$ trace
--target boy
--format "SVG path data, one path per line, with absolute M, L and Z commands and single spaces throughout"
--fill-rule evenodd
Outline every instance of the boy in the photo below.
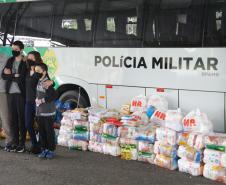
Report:
M 7 61 L 2 73 L 2 76 L 3 80 L 6 80 L 6 88 L 7 98 L 9 109 L 9 114 L 10 118 L 11 118 L 9 127 L 10 129 L 10 133 L 12 133 L 12 142 L 8 144 L 5 148 L 6 151 L 12 152 L 23 152 L 25 151 L 25 147 L 26 133 L 24 117 L 25 101 L 25 79 L 27 71 L 27 68 L 25 62 L 23 61 L 23 57 L 22 52 L 23 54 L 24 44 L 20 41 L 15 41 L 12 45 L 12 57 L 10 57 Z
M 46 89 L 43 85 L 43 83 L 49 80 L 48 75 L 47 73 L 48 69 L 47 65 L 43 63 L 39 64 L 35 67 L 35 69 L 36 74 L 39 78 L 39 81 L 37 86 L 36 101 L 36 112 L 37 120 L 39 128 L 40 144 L 41 142 L 42 153 L 37 157 L 51 159 L 54 157 L 55 143 L 55 134 L 53 126 L 54 122 L 55 111 L 55 105 L 54 101 L 56 98 L 56 93 L 53 87 L 54 86 L 50 86 Z

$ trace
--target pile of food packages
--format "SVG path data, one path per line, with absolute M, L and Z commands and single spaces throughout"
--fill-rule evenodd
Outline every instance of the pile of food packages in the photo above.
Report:
M 101 153 L 114 156 L 119 156 L 125 160 L 136 160 L 153 164 L 172 170 L 178 170 L 185 173 L 188 173 L 193 176 L 203 176 L 209 179 L 226 183 L 226 134 L 213 132 L 213 125 L 206 114 L 198 109 L 193 110 L 186 115 L 180 109 L 172 110 L 168 110 L 168 102 L 165 96 L 160 94 L 155 94 L 148 97 L 141 95 L 133 98 L 129 104 L 122 105 L 121 110 L 95 108 L 93 107 L 84 109 L 80 108 L 64 112 L 58 137 L 58 144 L 73 149 L 84 151 L 89 151 Z

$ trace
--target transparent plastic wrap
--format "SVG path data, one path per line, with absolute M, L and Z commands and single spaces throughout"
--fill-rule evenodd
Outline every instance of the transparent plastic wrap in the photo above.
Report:
M 124 144 L 129 145 L 134 145 L 138 146 L 138 141 L 133 139 L 127 138 L 120 138 L 119 140 L 119 144 L 122 145 Z
M 74 126 L 74 122 L 67 116 L 63 116 L 62 120 L 61 121 L 61 126 L 66 126 L 73 127 Z
M 178 144 L 177 143 L 178 137 L 178 133 L 175 131 L 168 128 L 162 127 L 158 128 L 156 130 L 156 139 L 157 141 L 161 141 L 167 144 L 174 145 Z
M 188 142 L 189 134 L 191 133 L 187 132 L 181 132 L 183 133 L 178 133 L 178 138 L 177 143 L 178 145 L 182 145 L 186 146 Z
M 89 135 L 90 138 L 89 139 L 90 141 L 95 142 L 102 143 L 102 135 L 100 134 L 98 134 L 94 132 L 90 132 Z
M 100 122 L 96 123 L 90 122 L 90 132 L 99 133 L 97 134 L 102 134 L 103 130 L 103 122 Z
M 57 143 L 58 145 L 68 147 L 68 141 L 73 138 L 71 137 L 73 136 L 65 135 L 59 135 L 57 139 Z
M 139 141 L 138 144 L 138 151 L 141 152 L 146 153 L 150 153 L 150 154 L 154 153 L 154 145 L 148 142 L 144 141 Z
M 226 152 L 226 134 L 217 133 L 214 133 L 206 135 L 204 141 L 206 148 L 217 150 L 221 151 Z
M 137 128 L 137 132 L 135 134 L 135 139 L 139 141 L 147 141 L 151 143 L 154 143 L 155 142 L 156 128 L 156 127 L 148 125 L 149 126 L 144 126 Z
M 114 137 L 118 137 L 118 127 L 117 126 L 110 123 L 104 123 L 103 126 L 103 134 L 106 134 Z
M 147 106 L 147 99 L 144 95 L 140 95 L 135 97 L 131 100 L 130 108 L 130 112 L 142 111 L 146 111 L 145 110 Z
M 198 163 L 184 159 L 179 159 L 178 162 L 178 167 L 180 172 L 183 172 L 191 174 L 193 176 L 199 176 L 203 174 L 203 164 L 199 163 Z
M 68 146 L 70 150 L 74 150 L 87 151 L 88 149 L 88 142 L 86 141 L 71 139 L 68 141 Z
M 178 110 L 169 110 L 166 112 L 165 125 L 166 127 L 176 131 L 179 132 L 183 131 L 183 127 L 182 123 L 183 115 L 181 111 L 181 109 L 176 109 Z
M 194 148 L 189 146 L 185 146 L 181 145 L 182 146 L 179 146 L 177 153 L 178 157 L 182 158 L 183 159 L 189 160 L 193 162 L 199 163 L 202 162 L 203 156 L 203 152 L 202 150 L 198 150 Z
M 204 152 L 204 160 L 203 158 L 204 163 L 213 164 L 211 165 L 220 166 L 226 168 L 226 154 L 225 152 L 217 151 L 218 150 L 205 149 Z
M 102 142 L 108 144 L 115 146 L 118 146 L 119 144 L 119 137 L 114 137 L 106 134 L 102 134 Z
M 73 139 L 78 140 L 89 141 L 89 132 L 88 131 L 78 130 L 74 130 L 73 135 Z
M 153 115 L 152 115 L 150 120 L 151 120 L 152 123 L 159 125 L 163 127 L 165 127 L 165 123 L 166 111 L 161 110 L 157 109 L 157 111 L 156 109 Z
M 121 154 L 121 159 L 128 160 L 137 160 L 138 154 L 137 150 L 137 146 L 136 145 L 132 145 L 122 144 L 120 146 L 120 152 L 121 150 L 120 156 Z
M 138 152 L 138 161 L 147 162 L 151 164 L 154 164 L 154 162 L 156 155 L 153 153 L 147 153 L 139 151 Z
M 226 168 L 221 167 L 219 166 L 215 166 L 210 164 L 206 164 L 204 165 L 203 176 L 206 178 L 216 181 L 224 183 L 226 183 Z
M 122 125 L 122 126 L 118 128 L 118 133 L 119 137 L 124 138 L 129 138 L 133 139 L 135 137 L 136 131 L 136 127 L 126 126 Z
M 103 144 L 98 142 L 89 141 L 88 150 L 94 152 L 103 153 Z
M 155 158 L 154 163 L 155 164 L 161 167 L 166 168 L 170 170 L 176 170 L 178 167 L 178 162 L 177 158 L 172 158 L 165 156 L 161 154 L 157 154 Z
M 201 150 L 205 148 L 205 145 L 204 140 L 205 136 L 204 134 L 196 133 L 190 133 L 188 139 L 187 144 L 192 147 L 197 148 L 195 149 Z
M 165 96 L 158 94 L 153 94 L 149 97 L 147 105 L 148 107 L 151 106 L 156 107 L 154 108 L 162 110 L 167 111 L 168 109 L 168 102 L 166 98 L 165 97 Z
M 112 145 L 108 143 L 103 143 L 103 153 L 106 154 L 114 156 L 119 156 L 120 154 L 120 149 L 119 145 Z
M 174 145 L 175 146 L 163 143 L 160 141 L 156 141 L 154 145 L 154 153 L 157 154 L 161 154 L 168 157 L 175 158 L 177 157 L 177 147 L 178 146 Z

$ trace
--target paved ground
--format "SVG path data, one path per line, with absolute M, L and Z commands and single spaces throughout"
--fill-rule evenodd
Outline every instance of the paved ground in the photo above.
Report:
M 90 152 L 68 151 L 67 148 L 59 147 L 57 149 L 57 157 L 52 160 L 42 160 L 33 155 L 27 154 L 22 154 L 8 153 L 0 150 L 0 185 L 75 185 L 148 185 L 170 185 L 168 184 L 177 185 L 207 185 L 220 184 L 201 177 L 192 177 L 186 174 L 175 171 L 171 171 L 157 167 L 157 166 L 135 161 L 124 161 L 119 158 Z

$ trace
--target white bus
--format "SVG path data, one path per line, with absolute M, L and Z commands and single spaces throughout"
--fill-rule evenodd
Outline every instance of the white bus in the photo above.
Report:
M 97 105 L 107 108 L 119 108 L 121 104 L 129 102 L 132 97 L 141 94 L 149 96 L 154 93 L 162 93 L 167 97 L 170 109 L 181 108 L 185 114 L 198 107 L 208 115 L 213 122 L 215 131 L 226 132 L 226 60 L 226 0 L 59 0 L 37 1 L 21 1 L 14 2 L 5 0 L 1 0 L 0 9 L 0 60 L 10 56 L 10 50 L 9 46 L 14 40 L 21 39 L 28 47 L 24 50 L 25 55 L 31 50 L 37 50 L 42 54 L 44 61 L 48 64 L 50 74 L 55 81 L 60 100 L 74 102 L 74 107 L 78 104 L 82 107 Z

